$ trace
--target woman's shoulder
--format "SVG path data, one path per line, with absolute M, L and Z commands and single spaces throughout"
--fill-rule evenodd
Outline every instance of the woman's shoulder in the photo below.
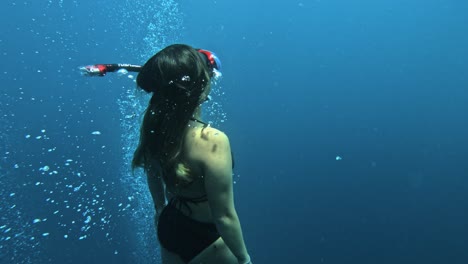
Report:
M 222 131 L 216 128 L 209 126 L 205 126 L 207 127 L 202 128 L 200 132 L 201 138 L 201 139 L 212 142 L 213 143 L 221 143 L 225 141 L 229 141 L 229 139 L 225 132 Z
M 193 131 L 189 141 L 192 141 L 188 145 L 192 154 L 199 157 L 201 156 L 205 156 L 210 153 L 214 153 L 220 151 L 224 149 L 229 149 L 230 147 L 229 139 L 226 133 L 216 128 L 209 126 L 199 128 Z

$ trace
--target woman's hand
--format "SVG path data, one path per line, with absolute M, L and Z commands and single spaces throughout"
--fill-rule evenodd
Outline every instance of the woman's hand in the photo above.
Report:
M 157 227 L 157 223 L 159 222 L 159 218 L 161 213 L 165 207 L 166 205 L 167 204 L 163 204 L 161 205 L 156 207 L 155 216 L 155 223 Z
M 251 259 L 249 255 L 246 255 L 248 256 L 243 259 L 239 259 L 238 262 L 240 264 L 253 264 L 251 261 Z

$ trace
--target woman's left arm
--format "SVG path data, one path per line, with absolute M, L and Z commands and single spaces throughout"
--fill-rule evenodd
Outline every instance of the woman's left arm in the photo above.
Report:
M 165 187 L 165 186 L 161 173 L 158 173 L 157 170 L 149 170 L 147 173 L 147 178 L 148 184 L 155 207 L 157 216 L 162 210 L 166 204 Z

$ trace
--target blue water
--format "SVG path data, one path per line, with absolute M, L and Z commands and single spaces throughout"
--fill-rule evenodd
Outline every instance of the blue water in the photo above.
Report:
M 1 33 L 0 38 L 0 126 L 0 263 L 160 263 L 159 251 L 152 220 L 154 214 L 144 179 L 140 173 L 131 174 L 129 163 L 136 142 L 141 114 L 148 98 L 136 91 L 133 76 L 110 75 L 103 78 L 83 78 L 78 71 L 79 66 L 97 63 L 142 63 L 161 48 L 172 43 L 184 43 L 215 51 L 223 63 L 223 78 L 214 90 L 213 101 L 203 115 L 229 135 L 235 155 L 235 198 L 247 246 L 254 263 L 320 263 L 339 264 L 468 263 L 468 4 L 463 1 L 342 0 L 286 1 L 141 0 L 133 1 L 12 0 L 0 2 Z

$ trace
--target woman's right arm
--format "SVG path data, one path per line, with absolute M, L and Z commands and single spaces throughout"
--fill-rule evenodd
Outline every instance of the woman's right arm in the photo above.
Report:
M 166 204 L 166 196 L 165 185 L 162 176 L 161 170 L 156 168 L 158 168 L 158 166 L 157 165 L 153 165 L 152 169 L 147 172 L 147 180 L 151 195 L 152 196 L 156 211 L 156 215 L 159 215 Z
M 205 155 L 204 169 L 205 175 L 205 187 L 212 215 L 218 230 L 225 243 L 236 257 L 240 263 L 249 263 L 249 256 L 243 238 L 240 222 L 234 205 L 233 190 L 232 167 L 232 162 L 230 146 L 228 138 L 224 133 L 218 132 L 215 137 L 210 137 L 210 142 L 207 155 Z

